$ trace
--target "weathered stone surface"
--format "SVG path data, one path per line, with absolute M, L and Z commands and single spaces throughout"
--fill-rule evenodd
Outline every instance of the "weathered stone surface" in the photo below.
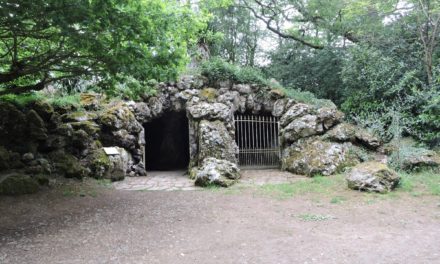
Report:
M 76 178 L 80 179 L 89 175 L 89 170 L 84 167 L 76 157 L 69 153 L 62 151 L 56 151 L 49 154 L 55 168 L 56 172 L 68 178 Z
M 346 178 L 348 185 L 350 189 L 373 192 L 385 193 L 390 191 L 395 188 L 398 184 L 400 180 L 400 176 L 394 171 L 382 163 L 372 161 L 370 162 L 362 163 L 354 167 L 351 171 L 347 173 Z
M 112 165 L 111 170 L 108 175 L 112 181 L 122 180 L 127 174 L 131 168 L 133 164 L 132 158 L 129 152 L 128 152 L 123 148 L 116 147 L 119 153 L 119 155 L 113 155 L 109 156 L 110 161 Z
M 344 116 L 344 114 L 335 108 L 329 107 L 323 107 L 318 109 L 317 117 L 323 125 L 323 128 L 326 130 L 330 129 L 330 128 L 339 123 L 343 120 Z
M 83 107 L 89 110 L 98 110 L 100 107 L 102 103 L 101 101 L 105 98 L 105 96 L 101 94 L 93 93 L 82 93 L 80 96 L 80 102 Z
M 24 140 L 24 136 L 26 132 L 27 125 L 26 116 L 18 109 L 14 105 L 7 103 L 0 102 L 0 145 L 9 147 L 7 148 L 14 150 L 18 148 L 22 145 Z
M 301 138 L 309 137 L 310 136 L 320 134 L 324 132 L 324 130 L 321 122 L 319 122 L 318 117 L 314 115 L 304 115 L 294 120 L 288 124 L 285 128 L 281 129 L 281 133 L 283 142 L 287 143 L 291 143 Z
M 25 153 L 24 155 L 23 153 L 22 160 L 23 162 L 28 163 L 34 160 L 35 158 L 33 153 Z
M 104 178 L 114 181 L 122 180 L 127 174 L 132 164 L 132 162 L 130 154 L 122 148 L 116 147 L 120 155 L 115 155 L 109 156 L 105 153 L 103 149 L 99 149 L 93 152 L 88 159 L 89 166 L 91 170 L 91 176 L 98 179 Z
M 312 107 L 311 106 L 306 104 L 298 103 L 299 104 L 295 104 L 288 109 L 281 118 L 280 121 L 280 125 L 283 127 L 287 126 L 287 125 L 295 119 L 305 115 L 311 112 L 312 111 Z
M 35 110 L 30 110 L 27 114 L 27 120 L 28 124 L 29 134 L 32 139 L 40 140 L 44 140 L 47 139 L 47 131 L 45 123 L 41 117 L 39 116 Z
M 232 90 L 238 91 L 241 94 L 248 94 L 252 93 L 252 90 L 250 85 L 248 84 L 235 84 L 232 86 Z
M 231 137 L 223 123 L 219 121 L 212 121 L 202 120 L 199 125 L 199 147 L 198 160 L 201 161 L 206 158 L 211 157 L 219 159 L 227 160 L 231 162 L 237 163 L 236 155 L 238 152 L 238 148 L 236 144 L 234 139 Z
M 324 137 L 329 140 L 333 141 L 342 142 L 350 142 L 364 146 L 370 149 L 377 149 L 381 144 L 380 140 L 366 131 L 359 127 L 346 123 L 342 123 L 335 126 L 326 133 Z
M 348 146 L 344 144 L 334 143 L 322 141 L 318 138 L 310 138 L 308 139 L 302 139 L 285 149 L 282 156 L 282 169 L 297 174 L 312 176 L 317 174 L 326 175 L 330 175 L 342 169 L 348 160 Z
M 110 107 L 103 112 L 99 117 L 99 122 L 107 129 L 114 131 L 122 129 L 126 130 L 130 133 L 139 133 L 142 129 L 142 127 L 136 119 L 134 114 L 130 110 L 128 106 L 122 103 L 119 103 Z
M 401 151 L 398 154 L 398 150 L 390 157 L 393 159 L 400 159 L 400 164 L 396 164 L 404 170 L 417 170 L 427 168 L 440 168 L 440 155 L 434 151 L 420 148 L 412 147 L 411 148 L 407 147 L 406 151 Z
M 148 122 L 152 117 L 152 115 L 147 103 L 141 102 L 137 103 L 134 103 L 133 107 L 133 111 L 136 118 L 139 122 L 144 123 Z
M 199 169 L 195 169 L 192 173 L 195 178 L 195 184 L 199 186 L 220 185 L 218 186 L 227 187 L 231 185 L 237 181 L 240 177 L 239 169 L 235 163 L 230 162 L 226 160 L 222 160 L 214 158 L 206 158 Z
M 232 112 L 230 108 L 226 105 L 221 103 L 212 103 L 202 102 L 188 107 L 188 111 L 192 119 L 199 120 L 205 119 L 206 120 L 232 120 Z
M 284 112 L 286 107 L 287 101 L 286 99 L 279 99 L 277 100 L 276 100 L 273 106 L 272 115 L 276 117 L 278 117 L 282 116 Z
M 41 116 L 45 121 L 49 121 L 51 118 L 54 112 L 54 109 L 52 105 L 46 101 L 42 100 L 38 100 L 32 105 L 32 109 L 36 111 L 40 117 Z
M 12 173 L 1 177 L 0 183 L 0 195 L 18 195 L 36 193 L 39 189 L 39 184 L 37 180 L 28 175 L 23 174 L 19 173 Z
M 5 148 L 2 146 L 0 146 L 0 171 L 9 169 L 10 165 L 9 167 L 10 158 L 9 151 Z
M 81 122 L 86 121 L 93 120 L 97 118 L 97 115 L 94 113 L 82 111 L 78 111 L 76 112 L 70 112 L 65 114 L 61 116 L 62 121 L 67 122 Z
M 74 130 L 81 130 L 85 131 L 88 135 L 92 137 L 96 137 L 98 132 L 100 131 L 100 129 L 99 125 L 92 121 L 83 121 L 79 122 L 71 122 L 70 124 Z
M 215 102 L 218 96 L 218 91 L 216 89 L 208 87 L 201 90 L 199 95 L 201 99 L 210 102 Z

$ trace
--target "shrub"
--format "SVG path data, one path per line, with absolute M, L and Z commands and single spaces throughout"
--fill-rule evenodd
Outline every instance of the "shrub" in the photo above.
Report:
M 200 73 L 204 76 L 208 78 L 211 84 L 220 81 L 230 80 L 236 83 L 243 83 L 256 84 L 262 86 L 270 86 L 271 83 L 266 79 L 262 71 L 256 68 L 248 67 L 240 67 L 227 62 L 222 59 L 218 58 L 213 58 L 209 60 L 204 62 L 200 67 Z

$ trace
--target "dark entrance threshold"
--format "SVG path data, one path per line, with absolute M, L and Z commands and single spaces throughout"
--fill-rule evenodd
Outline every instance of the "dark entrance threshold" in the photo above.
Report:
M 188 120 L 185 113 L 173 112 L 169 112 L 160 117 L 145 125 L 146 150 L 146 170 L 153 171 L 186 170 L 189 163 L 189 141 Z

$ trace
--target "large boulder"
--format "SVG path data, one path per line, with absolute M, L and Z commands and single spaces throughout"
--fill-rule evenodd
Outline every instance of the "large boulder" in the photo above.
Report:
M 69 153 L 64 152 L 63 150 L 53 152 L 49 153 L 49 157 L 50 157 L 53 163 L 55 170 L 58 174 L 64 175 L 67 178 L 76 178 L 80 179 L 89 175 L 90 170 L 84 167 L 80 162 L 78 158 Z
M 50 120 L 54 112 L 54 109 L 52 105 L 48 102 L 44 100 L 38 100 L 32 105 L 32 109 L 36 111 L 40 117 L 41 116 L 47 123 Z
M 224 187 L 227 187 L 235 183 L 240 177 L 239 169 L 235 163 L 230 162 L 226 160 L 222 160 L 214 158 L 206 158 L 198 169 L 194 169 L 191 174 L 194 179 L 195 177 L 195 184 L 199 186 L 205 186 L 216 185 Z
M 298 103 L 291 106 L 281 117 L 280 122 L 281 129 L 280 131 L 282 140 L 284 144 L 289 144 L 294 142 L 298 139 L 322 134 L 327 130 L 341 122 L 344 116 L 343 113 L 332 107 L 328 107 L 316 108 L 306 104 Z M 278 113 L 280 110 L 277 110 Z
M 47 139 L 47 130 L 46 125 L 44 121 L 38 114 L 35 110 L 30 110 L 27 114 L 27 118 L 29 134 L 31 138 L 32 139 L 39 140 L 43 140 Z
M 23 174 L 19 173 L 13 173 L 0 177 L 0 195 L 14 195 L 29 194 L 37 192 L 39 189 L 39 185 L 38 180 L 28 175 Z
M 9 169 L 10 165 L 9 167 L 10 158 L 9 151 L 5 148 L 2 146 L 0 146 L 0 171 Z
M 349 146 L 351 145 L 331 142 L 327 142 L 315 137 L 311 138 L 301 139 L 284 150 L 282 156 L 282 169 L 297 174 L 312 176 L 319 174 L 322 175 L 331 175 L 341 170 L 346 166 L 355 162 L 349 152 Z
M 282 140 L 286 143 L 291 143 L 301 138 L 308 137 L 314 135 L 321 134 L 325 131 L 322 124 L 316 115 L 311 115 L 307 114 L 292 121 L 286 127 L 281 130 Z
M 192 119 L 197 120 L 217 120 L 228 121 L 232 120 L 232 113 L 231 109 L 227 105 L 220 103 L 214 103 L 202 102 L 188 107 L 188 111 Z
M 370 149 L 377 149 L 382 144 L 378 138 L 359 127 L 346 123 L 342 123 L 337 125 L 331 129 L 325 134 L 325 138 L 333 141 L 342 142 L 350 142 L 359 144 L 364 146 Z
M 124 148 L 115 147 L 119 154 L 115 155 L 108 156 L 103 149 L 99 149 L 94 151 L 88 158 L 88 162 L 92 177 L 99 179 L 103 178 L 108 179 L 115 181 L 122 180 L 126 176 L 132 165 L 132 160 L 130 154 L 123 149 Z
M 27 141 L 25 137 L 27 130 L 27 122 L 25 114 L 18 109 L 12 104 L 0 102 L 0 145 L 10 147 L 18 150 L 22 150 L 26 146 L 23 146 L 23 141 Z
M 418 147 L 413 147 L 405 146 L 400 149 L 396 150 L 390 157 L 390 164 L 395 167 L 399 167 L 401 169 L 409 171 L 414 170 L 418 170 L 426 168 L 440 168 L 440 155 L 434 151 Z
M 201 120 L 199 126 L 199 147 L 198 160 L 201 161 L 209 157 L 225 160 L 235 163 L 237 163 L 236 155 L 238 152 L 238 147 L 223 123 L 220 121 L 213 121 Z
M 379 162 L 372 161 L 368 162 L 362 163 L 356 166 L 350 171 L 347 173 L 346 178 L 348 185 L 350 189 L 373 192 L 385 193 L 390 191 L 395 188 L 398 184 L 400 180 L 400 176 L 393 170 L 387 167 L 387 165 Z
M 130 133 L 130 134 L 134 133 L 138 133 L 142 130 L 142 126 L 136 119 L 134 114 L 126 104 L 122 103 L 117 104 L 109 107 L 99 115 L 99 122 L 108 130 L 115 131 L 119 130 L 124 129 Z

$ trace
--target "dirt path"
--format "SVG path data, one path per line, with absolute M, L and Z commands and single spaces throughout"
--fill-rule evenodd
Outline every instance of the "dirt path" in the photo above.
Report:
M 398 199 L 377 199 L 373 202 L 366 200 L 365 195 L 355 192 L 346 193 L 347 201 L 340 203 L 331 203 L 328 196 L 309 195 L 280 200 L 261 195 L 252 190 L 242 190 L 230 193 L 216 190 L 188 191 L 125 191 L 100 188 L 90 196 L 66 195 L 56 189 L 18 198 L 0 197 L 0 263 L 203 263 L 440 263 L 440 201 L 438 197 L 402 197 Z

